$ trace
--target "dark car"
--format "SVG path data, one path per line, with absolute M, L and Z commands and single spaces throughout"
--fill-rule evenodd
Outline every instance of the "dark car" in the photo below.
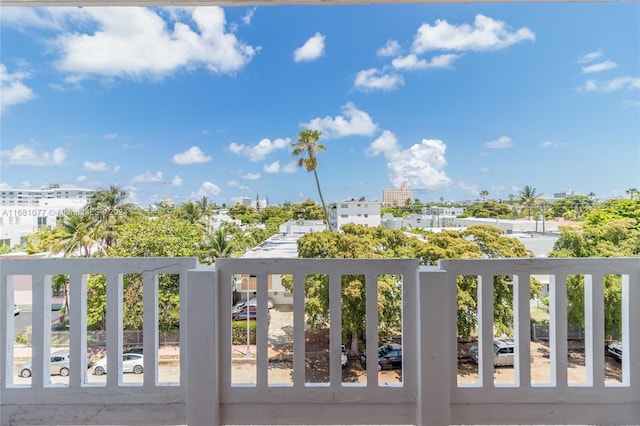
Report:
M 384 344 L 378 348 L 378 370 L 398 368 L 402 368 L 402 346 L 398 344 Z M 366 369 L 366 354 L 363 354 L 361 357 L 362 366 Z
M 257 307 L 253 306 L 242 306 L 232 312 L 232 321 L 247 321 L 247 316 L 250 321 L 254 321 L 257 320 Z M 267 317 L 270 322 L 271 316 L 267 311 Z

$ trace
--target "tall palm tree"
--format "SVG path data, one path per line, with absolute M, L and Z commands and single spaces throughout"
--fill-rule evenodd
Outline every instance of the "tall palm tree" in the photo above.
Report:
M 321 133 L 316 130 L 305 129 L 299 133 L 298 138 L 290 145 L 293 149 L 292 154 L 295 156 L 300 156 L 298 163 L 298 167 L 305 167 L 308 172 L 313 172 L 315 179 L 325 218 L 329 231 L 333 232 L 325 202 L 322 194 L 316 168 L 318 164 L 316 156 L 318 152 L 326 150 L 325 146 L 318 143 Z
M 523 206 L 527 209 L 527 216 L 530 221 L 531 217 L 531 211 L 532 207 L 536 204 L 537 199 L 544 194 L 537 194 L 536 189 L 528 185 L 520 192 L 520 201 Z
M 489 191 L 485 190 L 481 190 L 483 191 L 480 191 L 479 195 L 481 196 L 483 200 L 486 200 L 486 198 L 489 194 Z
M 632 200 L 634 200 L 639 193 L 638 189 L 634 188 L 629 188 L 631 189 L 626 190 L 626 194 L 630 196 L 628 197 Z

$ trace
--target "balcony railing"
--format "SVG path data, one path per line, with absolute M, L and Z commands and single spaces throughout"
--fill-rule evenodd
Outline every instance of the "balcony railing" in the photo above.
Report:
M 126 425 L 302 424 L 637 424 L 640 418 L 640 337 L 633 327 L 640 323 L 640 258 L 598 259 L 518 259 L 441 261 L 439 267 L 420 267 L 415 259 L 218 259 L 215 268 L 199 266 L 192 258 L 132 258 L 128 259 L 0 259 L 1 288 L 0 343 L 0 425 L 44 424 Z M 87 277 L 97 274 L 105 275 L 106 327 L 106 353 L 121 355 L 123 348 L 123 298 L 126 274 L 142 275 L 144 371 L 139 381 L 130 381 L 122 372 L 119 356 L 108 357 L 106 380 L 95 381 L 87 365 Z M 364 281 L 366 299 L 366 371 L 362 380 L 345 380 L 340 357 L 343 334 L 342 277 L 355 276 Z M 330 318 L 325 365 L 329 368 L 326 380 L 310 381 L 305 326 L 305 278 L 315 273 L 327 277 Z M 404 363 L 391 384 L 377 371 L 378 330 L 382 323 L 377 287 L 381 277 L 391 277 L 401 290 L 401 339 Z M 479 364 L 473 385 L 459 381 L 456 278 L 469 275 L 477 278 Z M 509 276 L 513 291 L 513 332 L 516 346 L 512 380 L 506 384 L 497 380 L 493 360 L 494 276 Z M 267 301 L 272 280 L 290 276 L 293 284 L 290 332 L 291 352 L 287 381 L 275 380 Z M 159 278 L 166 274 L 179 278 L 180 318 L 180 349 L 173 380 L 164 378 L 159 341 Z M 547 276 L 549 285 L 549 380 L 542 384 L 533 379 L 530 364 L 531 343 L 530 276 Z M 58 274 L 69 275 L 69 376 L 59 380 L 49 375 L 49 354 L 51 350 L 51 276 Z M 256 277 L 258 308 L 254 357 L 238 356 L 232 341 L 231 313 L 234 284 L 239 276 Z M 14 321 L 9 308 L 14 303 L 14 282 L 27 278 L 32 284 L 32 375 L 27 382 L 16 375 Z M 569 378 L 567 327 L 567 278 L 575 274 L 584 277 L 584 379 L 578 385 Z M 606 379 L 604 278 L 612 274 L 620 280 L 623 354 L 618 381 Z M 249 382 L 235 372 L 240 362 L 253 372 Z

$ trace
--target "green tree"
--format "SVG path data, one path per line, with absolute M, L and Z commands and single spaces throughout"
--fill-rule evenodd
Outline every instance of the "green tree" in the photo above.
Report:
M 306 200 L 292 206 L 293 211 L 292 216 L 293 219 L 316 220 L 321 220 L 325 218 L 323 209 L 315 201 L 311 200 Z
M 298 167 L 305 167 L 308 172 L 313 172 L 315 179 L 318 192 L 321 202 L 325 218 L 329 231 L 334 232 L 329 219 L 328 212 L 321 189 L 317 172 L 317 153 L 327 149 L 324 145 L 318 143 L 321 135 L 320 131 L 306 129 L 300 132 L 297 139 L 291 143 L 292 152 L 294 156 L 300 156 L 298 163 Z
M 582 229 L 565 228 L 561 230 L 561 235 L 554 245 L 554 249 L 548 256 L 553 257 L 636 257 L 640 255 L 640 200 L 627 200 L 610 200 L 586 215 Z M 607 335 L 612 338 L 619 338 L 621 320 L 621 291 L 622 279 L 620 275 L 612 274 L 604 276 L 605 324 Z M 584 326 L 584 275 L 572 275 L 567 278 L 568 318 L 569 324 L 574 325 Z
M 521 192 L 520 190 L 520 202 L 524 207 L 527 211 L 527 217 L 530 221 L 531 217 L 531 210 L 536 203 L 538 199 L 542 194 L 538 194 L 535 188 L 528 185 L 527 184 Z
M 252 207 L 242 204 L 238 203 L 228 209 L 231 218 L 240 220 L 243 224 L 252 224 L 257 222 L 260 218 L 260 214 L 257 210 Z
M 118 243 L 110 252 L 110 256 L 117 257 L 194 257 L 203 258 L 200 233 L 188 221 L 167 215 L 151 218 L 141 215 L 133 217 L 127 222 L 118 227 L 115 236 Z M 159 275 L 159 329 L 163 331 L 174 329 L 178 326 L 179 308 L 179 281 L 176 275 Z M 124 283 L 123 298 L 123 309 L 124 327 L 139 330 L 142 326 L 142 274 L 125 274 L 123 279 Z M 100 328 L 105 328 L 106 296 L 106 283 L 104 275 L 94 275 L 89 278 L 87 286 L 87 315 L 89 323 L 95 323 Z
M 638 189 L 634 188 L 629 188 L 631 189 L 626 190 L 626 194 L 628 195 L 631 200 L 635 200 L 639 193 Z
M 494 201 L 482 201 L 484 202 L 475 203 L 471 206 L 467 208 L 461 216 L 462 217 L 492 218 L 502 218 L 507 219 L 513 217 L 513 213 L 510 207 L 505 204 Z
M 382 227 L 368 228 L 361 225 L 348 224 L 342 227 L 342 233 L 323 232 L 304 235 L 298 242 L 298 256 L 304 258 L 417 258 L 422 265 L 435 265 L 442 258 L 532 257 L 531 253 L 516 239 L 507 237 L 500 229 L 489 226 L 473 226 L 464 231 L 444 231 L 440 233 L 425 232 L 426 242 L 409 236 L 403 232 Z M 359 276 L 342 277 L 343 319 L 343 329 L 353 341 L 364 333 L 365 305 L 364 277 Z M 394 334 L 399 325 L 401 296 L 398 277 L 390 275 L 378 281 L 378 309 L 383 337 Z M 305 285 L 307 299 L 306 310 L 309 325 L 316 327 L 328 325 L 328 275 L 315 275 L 308 277 Z M 458 332 L 463 336 L 469 336 L 477 327 L 477 277 L 458 277 Z M 512 276 L 494 277 L 494 321 L 498 331 L 511 334 L 513 314 Z M 540 293 L 540 284 L 531 280 L 532 294 Z
M 480 191 L 479 195 L 481 196 L 483 200 L 486 200 L 486 196 L 487 198 L 489 194 L 489 191 L 485 190 L 481 190 L 483 191 Z

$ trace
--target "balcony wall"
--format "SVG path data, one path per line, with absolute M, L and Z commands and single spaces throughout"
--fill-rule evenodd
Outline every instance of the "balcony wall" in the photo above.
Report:
M 0 425 L 37 424 L 126 425 L 294 424 L 637 424 L 640 417 L 640 337 L 632 325 L 640 323 L 640 258 L 604 259 L 519 259 L 442 261 L 438 267 L 420 267 L 415 259 L 219 259 L 215 268 L 199 266 L 194 258 L 136 258 L 132 259 L 0 259 L 0 306 L 4 307 L 0 320 Z M 456 277 L 478 276 L 479 342 L 482 359 L 492 359 L 493 323 L 493 276 L 513 276 L 514 333 L 517 353 L 513 384 L 496 383 L 493 363 L 480 361 L 477 384 L 463 385 L 457 381 Z M 87 277 L 91 274 L 106 274 L 106 351 L 111 354 L 121 353 L 123 344 L 122 317 L 123 274 L 142 273 L 144 316 L 143 334 L 145 371 L 141 383 L 124 382 L 116 356 L 109 358 L 105 384 L 92 382 L 87 367 Z M 362 275 L 366 283 L 366 319 L 367 363 L 366 383 L 346 383 L 342 380 L 339 348 L 342 343 L 341 276 Z M 305 345 L 304 278 L 310 274 L 328 274 L 330 285 L 329 380 L 325 383 L 307 383 L 305 376 Z M 231 304 L 234 279 L 243 273 L 257 277 L 258 317 L 254 383 L 235 384 L 231 366 L 235 358 L 231 338 Z M 267 305 L 269 274 L 292 274 L 294 284 L 292 322 L 293 353 L 290 384 L 272 383 L 270 377 Z M 398 383 L 380 382 L 376 364 L 379 322 L 376 295 L 378 276 L 391 274 L 401 281 L 403 365 Z M 174 384 L 160 381 L 158 338 L 158 280 L 161 273 L 180 276 L 180 345 L 179 378 Z M 50 279 L 52 274 L 70 275 L 70 373 L 67 384 L 54 383 L 48 373 L 48 355 L 51 349 Z M 534 383 L 529 366 L 530 340 L 529 277 L 548 274 L 550 286 L 549 384 Z M 30 275 L 33 288 L 33 374 L 29 385 L 16 380 L 12 309 L 15 276 Z M 570 383 L 567 356 L 567 277 L 576 273 L 585 277 L 585 381 L 579 384 Z M 623 362 L 620 381 L 611 384 L 605 378 L 604 276 L 621 276 Z

